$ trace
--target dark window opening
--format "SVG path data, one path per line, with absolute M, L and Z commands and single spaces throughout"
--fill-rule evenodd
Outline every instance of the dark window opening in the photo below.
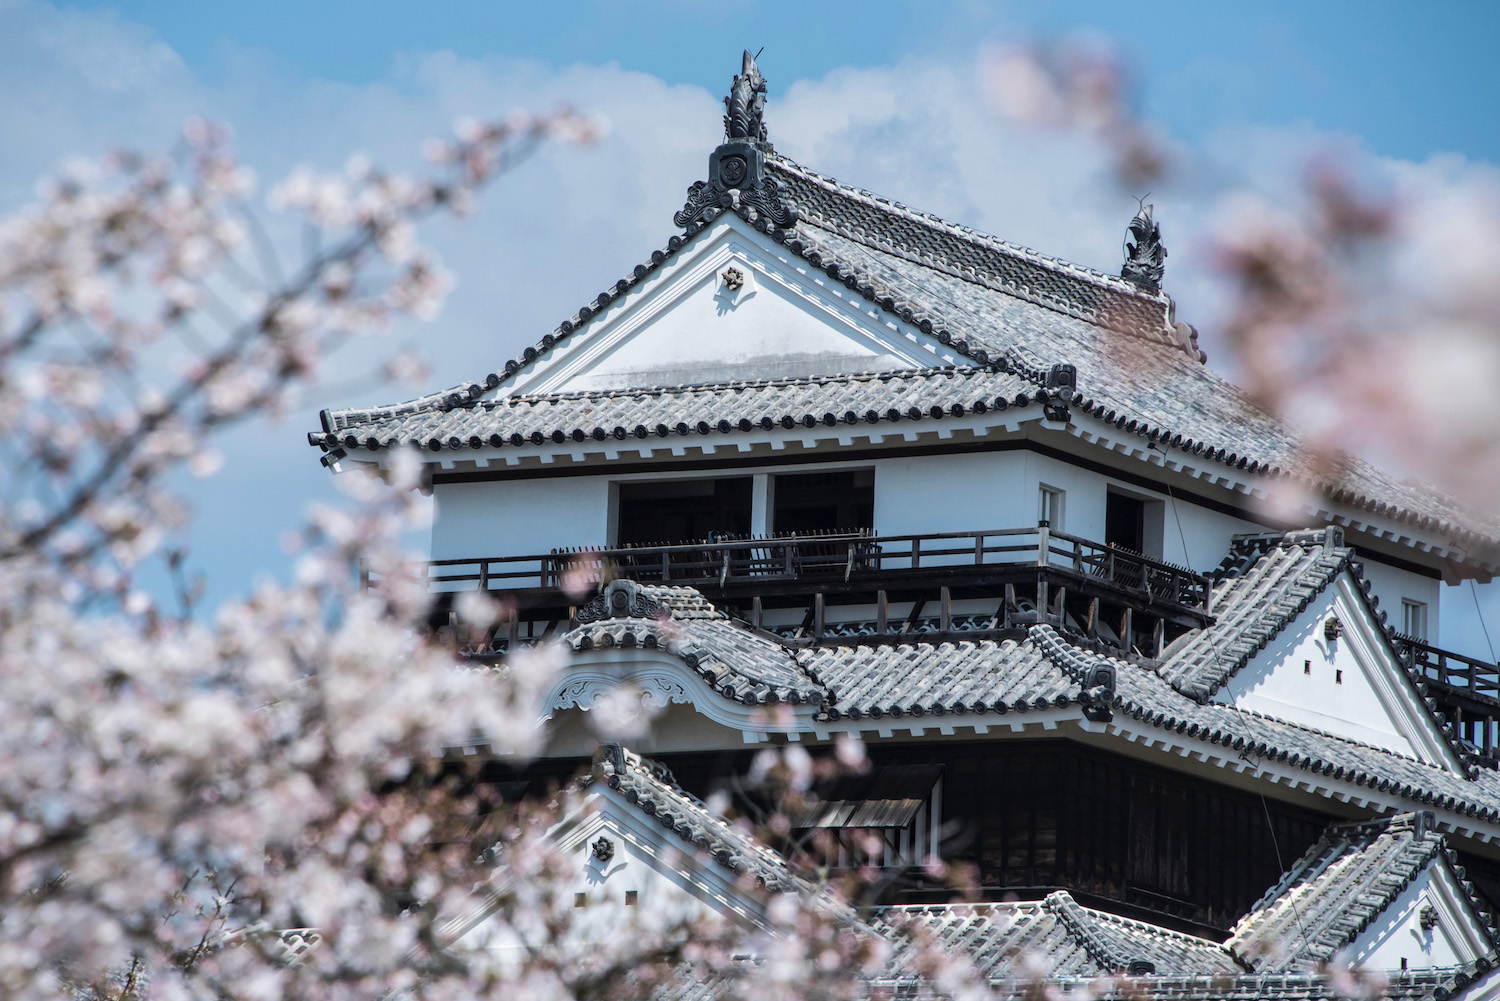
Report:
M 1105 525 L 1105 541 L 1108 545 L 1125 548 L 1140 553 L 1145 552 L 1145 502 L 1108 490 L 1106 500 Z
M 778 534 L 806 534 L 868 530 L 873 528 L 874 493 L 874 474 L 872 470 L 783 475 L 774 477 L 772 530 Z
M 619 484 L 617 542 L 621 545 L 648 545 L 710 541 L 749 536 L 751 520 L 752 482 L 750 477 L 717 479 L 657 481 Z

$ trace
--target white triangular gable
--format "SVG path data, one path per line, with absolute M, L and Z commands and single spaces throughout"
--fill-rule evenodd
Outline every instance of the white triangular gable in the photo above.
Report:
M 558 906 L 571 909 L 567 948 L 615 942 L 634 925 L 657 929 L 714 915 L 762 927 L 763 911 L 755 897 L 743 890 L 736 875 L 609 787 L 597 781 L 586 791 L 581 807 L 564 819 L 551 834 L 558 849 L 570 860 L 573 877 L 554 898 Z M 520 958 L 523 952 L 522 934 L 498 918 L 492 900 L 448 926 L 454 941 L 465 947 L 489 949 L 502 959 Z
M 1350 961 L 1365 968 L 1383 970 L 1449 968 L 1467 964 L 1486 954 L 1490 948 L 1487 932 L 1479 922 L 1463 888 L 1445 861 L 1438 857 L 1354 939 L 1348 948 Z
M 702 384 L 975 364 L 962 355 L 885 310 L 767 238 L 730 213 L 691 239 L 652 275 L 499 390 L 505 395 Z
M 1218 701 L 1385 749 L 1432 764 L 1460 770 L 1451 747 L 1416 694 L 1349 572 L 1345 571 L 1225 684 Z M 1340 635 L 1331 641 L 1324 632 L 1330 616 L 1339 619 Z

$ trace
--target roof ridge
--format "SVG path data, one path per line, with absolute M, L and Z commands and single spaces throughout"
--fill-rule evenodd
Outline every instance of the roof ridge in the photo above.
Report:
M 858 199 L 879 210 L 902 216 L 918 224 L 954 236 L 990 250 L 994 250 L 1054 269 L 1062 273 L 1092 281 L 1102 287 L 1154 301 L 1161 301 L 1165 296 L 1153 296 L 1121 277 L 1115 276 L 1016 244 L 961 224 L 954 223 L 934 214 L 914 209 L 902 203 L 813 170 L 781 154 L 772 154 L 768 159 L 768 165 L 785 170 L 846 197 Z

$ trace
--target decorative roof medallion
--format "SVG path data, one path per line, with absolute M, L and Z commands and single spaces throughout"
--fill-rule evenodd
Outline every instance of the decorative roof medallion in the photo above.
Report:
M 601 592 L 577 610 L 574 621 L 579 625 L 612 618 L 638 618 L 655 619 L 666 618 L 669 614 L 664 605 L 643 591 L 636 582 L 628 580 L 616 580 L 606 585 Z
M 780 227 L 793 226 L 797 218 L 795 207 L 782 199 L 780 183 L 766 174 L 764 157 L 773 150 L 766 137 L 763 113 L 767 86 L 750 52 L 744 51 L 741 73 L 734 77 L 730 93 L 725 99 L 725 141 L 709 157 L 709 180 L 696 182 L 688 189 L 686 205 L 674 217 L 674 223 L 685 228 L 710 221 L 721 209 L 733 210 L 748 222 L 766 221 Z
M 1160 292 L 1164 273 L 1164 262 L 1168 254 L 1162 242 L 1159 226 L 1152 218 L 1153 205 L 1142 205 L 1130 223 L 1124 245 L 1125 262 L 1121 271 L 1121 276 L 1146 291 Z

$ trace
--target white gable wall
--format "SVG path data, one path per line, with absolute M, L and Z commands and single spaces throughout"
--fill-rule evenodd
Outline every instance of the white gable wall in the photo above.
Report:
M 1451 751 L 1381 640 L 1347 570 L 1226 684 L 1217 700 L 1432 763 L 1455 767 Z M 1329 616 L 1338 616 L 1343 634 L 1332 642 L 1324 637 L 1324 625 Z
M 1370 969 L 1385 970 L 1414 969 L 1453 967 L 1473 961 L 1488 951 L 1487 937 L 1464 900 L 1465 895 L 1445 862 L 1437 861 L 1415 879 L 1348 948 L 1353 962 Z M 1421 914 L 1424 907 L 1433 907 L 1438 923 L 1431 929 L 1422 928 Z
M 559 906 L 570 910 L 571 926 L 564 942 L 543 941 L 533 944 L 570 950 L 617 947 L 627 954 L 636 929 L 658 929 L 715 915 L 757 925 L 761 920 L 759 905 L 735 886 L 735 876 L 643 814 L 611 788 L 594 785 L 584 814 L 558 832 L 563 850 L 573 858 L 573 877 L 558 896 Z M 459 941 L 466 946 L 487 948 L 502 958 L 521 958 L 520 936 L 496 917 L 480 914 L 459 930 Z M 601 836 L 609 840 L 614 852 L 608 863 L 596 858 L 591 847 Z
M 501 392 L 538 393 L 698 384 L 895 370 L 951 365 L 972 366 L 973 362 L 876 306 L 730 215 L 698 235 L 645 283 L 612 304 Z M 744 285 L 732 290 L 722 277 L 730 267 L 740 272 Z

